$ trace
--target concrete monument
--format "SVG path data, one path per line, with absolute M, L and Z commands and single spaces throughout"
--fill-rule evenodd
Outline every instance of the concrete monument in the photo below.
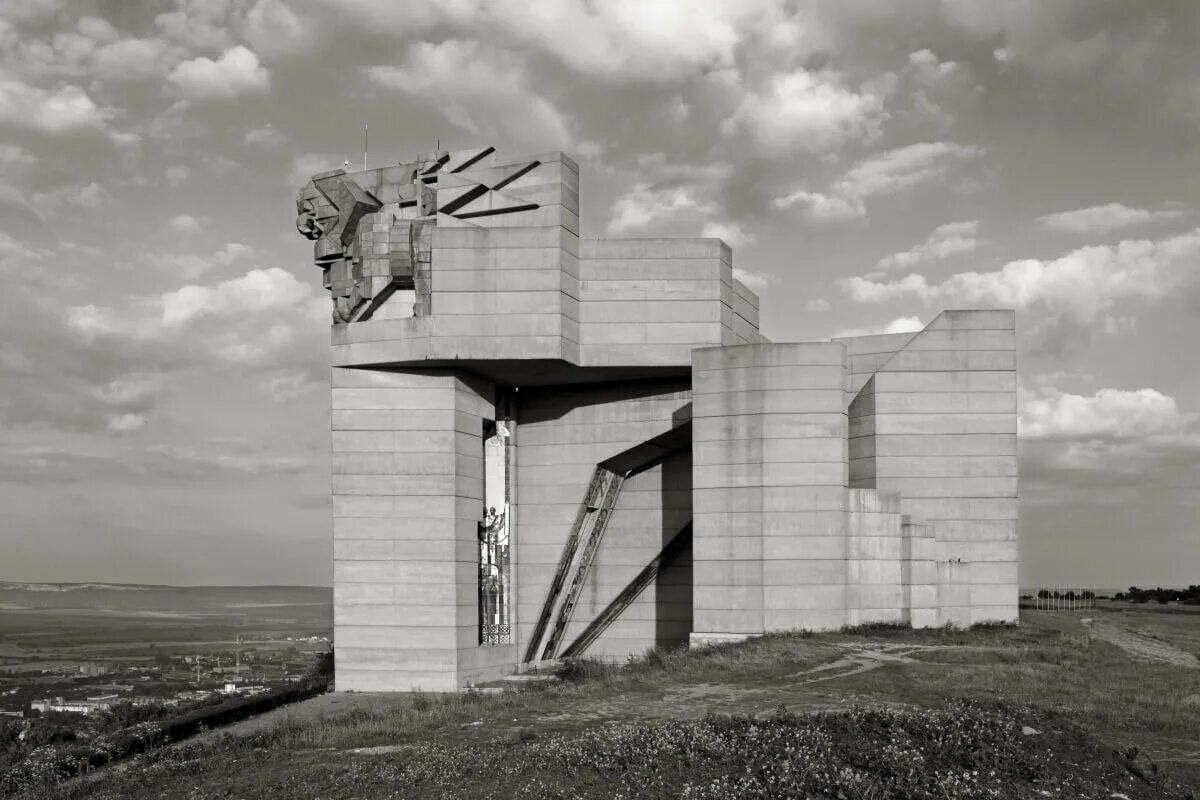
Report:
M 436 153 L 407 165 L 316 175 L 299 193 L 297 229 L 315 242 L 315 260 L 333 297 L 332 354 L 335 645 L 338 690 L 457 690 L 543 660 L 581 655 L 620 658 L 660 645 L 703 644 L 792 629 L 822 630 L 877 620 L 922 626 L 1017 620 L 1018 585 L 1015 314 L 1006 310 L 945 311 L 919 332 L 796 343 L 769 343 L 758 331 L 758 297 L 733 277 L 731 249 L 719 239 L 604 239 L 579 236 L 579 167 L 560 152 L 509 160 L 488 149 Z

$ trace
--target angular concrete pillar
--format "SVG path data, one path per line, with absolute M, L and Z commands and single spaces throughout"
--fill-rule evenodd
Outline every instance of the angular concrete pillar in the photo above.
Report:
M 835 343 L 762 344 L 693 350 L 694 631 L 691 641 L 700 643 L 740 638 L 772 630 L 837 628 L 844 622 L 846 557 L 845 523 L 847 467 L 845 388 L 847 376 L 844 345 Z
M 845 624 L 856 625 L 871 623 L 898 623 L 904 620 L 902 519 L 900 513 L 901 498 L 898 494 L 869 489 L 849 489 L 846 528 L 847 543 Z
M 504 674 L 516 663 L 514 646 L 480 646 L 478 626 L 478 528 L 483 512 L 483 419 L 495 418 L 491 384 L 455 371 L 388 372 L 334 368 L 333 377 L 334 624 L 338 691 L 455 691 L 470 682 Z

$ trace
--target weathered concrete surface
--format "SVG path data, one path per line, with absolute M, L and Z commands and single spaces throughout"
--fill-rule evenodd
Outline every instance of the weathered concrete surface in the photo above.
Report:
M 691 394 L 686 377 L 580 387 L 530 388 L 519 392 L 517 465 L 516 644 L 523 654 L 558 565 L 567 538 L 597 464 L 640 443 L 671 430 L 689 418 Z M 626 480 L 563 641 L 571 643 L 583 629 L 692 518 L 691 457 L 686 451 Z M 620 658 L 652 648 L 685 643 L 692 624 L 692 586 L 690 553 L 686 553 L 640 595 L 587 652 L 598 657 Z
M 889 341 L 872 347 L 868 337 L 859 337 L 852 346 L 860 350 L 898 348 L 879 363 L 849 405 L 851 485 L 900 492 L 904 512 L 922 518 L 932 527 L 938 546 L 941 622 L 963 625 L 986 621 L 1016 621 L 1018 588 L 1015 315 L 1012 311 L 945 311 L 919 333 L 890 336 Z
M 568 647 L 610 606 L 620 611 L 587 652 L 617 660 L 657 645 L 732 640 L 771 631 L 896 620 L 918 627 L 1015 619 L 1018 586 L 1015 319 L 1011 311 L 948 311 L 919 332 L 773 345 L 759 334 L 759 299 L 733 276 L 733 251 L 718 239 L 597 239 L 579 235 L 579 166 L 559 153 L 507 160 L 484 148 L 361 173 L 326 172 L 301 190 L 298 228 L 312 239 L 338 306 L 333 333 L 333 463 L 336 646 L 341 690 L 451 690 L 514 670 L 526 651 L 555 581 L 581 576 L 580 590 L 558 646 Z M 480 525 L 484 509 L 482 433 L 504 405 L 511 436 L 512 633 L 505 645 L 479 645 Z M 587 558 L 565 546 L 598 464 L 688 424 L 692 443 L 626 475 L 598 549 Z M 693 540 L 634 597 L 635 579 L 690 521 Z M 564 550 L 574 553 L 565 574 L 559 569 Z
M 505 673 L 515 658 L 514 648 L 479 648 L 477 627 L 478 559 L 477 531 L 482 515 L 482 419 L 494 416 L 490 386 L 474 377 L 453 371 L 391 373 L 333 369 L 334 627 L 339 690 L 452 690 Z

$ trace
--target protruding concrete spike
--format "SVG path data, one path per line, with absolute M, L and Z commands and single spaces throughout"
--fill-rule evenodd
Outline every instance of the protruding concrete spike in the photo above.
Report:
M 436 217 L 438 227 L 470 227 L 475 228 L 479 226 L 467 220 L 459 219 L 450 215 L 442 213 L 438 213 Z
M 538 167 L 541 162 L 534 161 L 499 165 L 485 169 L 477 169 L 458 173 L 463 177 L 485 185 L 492 189 L 499 190 L 509 183 L 513 182 Z
M 442 170 L 450 158 L 450 154 L 445 151 L 438 151 L 429 155 L 422 160 L 426 162 L 426 166 L 422 172 L 423 175 L 432 175 Z
M 512 197 L 499 192 L 491 191 L 472 200 L 455 211 L 455 215 L 461 218 L 468 218 L 536 209 L 538 205 L 522 198 Z
M 450 159 L 443 169 L 444 172 L 451 172 L 458 173 L 477 165 L 481 165 L 492 160 L 496 151 L 494 147 L 488 147 L 472 150 L 458 151 L 450 153 Z
M 461 176 L 443 172 L 438 174 L 436 182 L 434 185 L 438 188 L 439 192 L 454 188 L 478 186 L 478 182 L 470 180 Z
M 439 192 L 438 201 L 438 211 L 442 213 L 455 214 L 463 207 L 485 194 L 489 191 L 487 186 L 477 184 L 472 187 L 463 187 L 455 189 L 449 189 L 444 192 Z

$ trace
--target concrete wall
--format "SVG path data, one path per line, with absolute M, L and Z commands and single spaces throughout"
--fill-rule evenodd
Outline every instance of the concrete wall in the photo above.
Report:
M 334 625 L 338 690 L 372 691 L 455 690 L 472 681 L 503 675 L 515 661 L 515 647 L 479 647 L 477 623 L 478 524 L 482 516 L 482 420 L 493 415 L 492 386 L 459 372 L 391 373 L 333 369 Z
M 432 232 L 431 317 L 393 318 L 388 305 L 408 307 L 412 297 L 398 293 L 372 320 L 333 328 L 334 364 L 380 364 L 442 359 L 556 359 L 585 366 L 687 366 L 692 347 L 758 343 L 758 296 L 733 278 L 729 246 L 716 239 L 581 240 L 568 225 L 527 228 L 444 226 L 440 222 Z
M 930 526 L 917 518 L 905 514 L 902 519 L 903 549 L 901 565 L 904 600 L 904 620 L 915 628 L 937 627 L 940 622 L 938 595 L 937 547 L 935 536 Z
M 881 622 L 896 623 L 905 621 L 905 594 L 903 588 L 904 558 L 903 533 L 899 494 L 869 489 L 849 489 L 846 519 L 845 612 L 843 624 L 856 625 Z
M 691 519 L 691 454 L 686 452 L 669 457 L 665 462 L 627 480 L 565 636 L 563 645 L 569 645 L 599 613 L 603 610 Z M 686 644 L 692 629 L 692 559 L 689 547 L 639 596 L 584 654 L 593 657 L 618 661 L 656 646 L 673 647 Z
M 725 344 L 755 344 L 765 341 L 759 331 L 759 300 L 756 294 L 735 278 L 734 281 L 732 341 L 726 341 Z
M 690 393 L 687 377 L 551 388 L 524 387 L 517 395 L 518 435 L 515 541 L 516 635 L 519 652 L 524 654 L 557 567 L 569 532 L 597 464 L 689 420 Z M 560 650 L 565 648 L 691 518 L 690 457 L 675 457 L 626 481 Z M 651 647 L 685 642 L 691 619 L 690 564 L 686 557 L 661 577 L 586 652 L 590 655 L 616 658 L 642 652 Z
M 711 641 L 791 628 L 829 628 L 843 625 L 845 607 L 847 420 L 844 399 L 846 368 L 844 347 L 839 344 L 758 344 L 693 351 L 694 625 L 693 641 Z
M 692 347 L 735 343 L 735 302 L 745 308 L 738 331 L 749 332 L 750 324 L 745 317 L 752 317 L 757 332 L 756 298 L 743 287 L 740 302 L 732 275 L 731 249 L 718 239 L 583 239 L 580 243 L 580 278 L 582 363 L 589 366 L 636 363 L 687 364 Z
M 433 230 L 431 316 L 395 319 L 378 319 L 332 328 L 334 364 L 381 364 L 439 359 L 547 358 L 575 363 L 579 360 L 578 236 L 564 226 L 520 228 L 438 227 Z
M 459 219 L 439 212 L 432 232 L 431 315 L 411 318 L 412 293 L 400 292 L 384 303 L 371 320 L 334 328 L 334 363 L 340 365 L 381 364 L 449 359 L 557 359 L 588 366 L 688 365 L 691 347 L 758 342 L 758 297 L 732 276 L 732 250 L 719 239 L 579 239 L 579 166 L 559 152 L 512 159 L 490 155 L 464 172 L 439 176 L 439 197 L 446 197 L 459 177 L 491 186 L 518 165 L 537 162 L 537 167 L 499 189 L 505 199 L 538 203 L 537 209 Z M 385 202 L 393 202 L 404 169 L 395 167 L 352 173 L 346 176 Z M 452 154 L 451 164 L 468 159 L 469 154 Z
M 906 333 L 869 335 L 853 337 L 841 337 L 830 340 L 846 345 L 850 376 L 847 388 L 849 393 L 848 402 L 857 394 L 871 376 L 897 352 L 913 339 L 916 333 Z
M 904 511 L 928 521 L 936 537 L 940 562 L 942 621 L 963 625 L 984 621 L 1016 621 L 1018 592 L 1015 316 L 1011 311 L 945 311 L 883 363 L 851 405 L 850 446 L 853 484 L 900 492 Z

